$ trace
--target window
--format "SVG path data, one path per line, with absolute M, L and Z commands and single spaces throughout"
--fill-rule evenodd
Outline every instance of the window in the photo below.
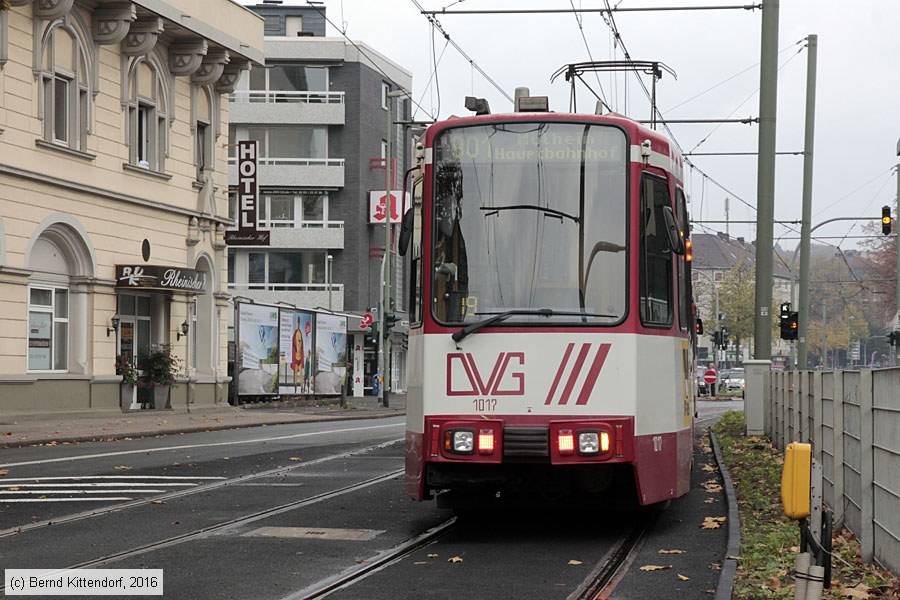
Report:
M 287 163 L 304 161 L 299 159 L 310 159 L 321 161 L 328 158 L 328 130 L 324 127 L 286 127 L 258 128 L 245 128 L 238 130 L 230 140 L 230 145 L 242 140 L 259 140 L 259 159 L 276 164 L 282 159 Z M 230 154 L 232 158 L 236 158 L 236 149 L 233 145 Z
M 269 290 L 304 289 L 313 286 L 325 284 L 326 251 L 287 251 L 285 252 L 251 252 L 247 254 L 248 259 L 247 284 L 248 289 Z M 236 273 L 229 277 L 230 283 L 242 283 L 239 281 L 232 281 L 235 277 L 241 280 L 240 273 Z
M 86 137 L 88 130 L 88 106 L 89 102 L 88 67 L 82 48 L 73 30 L 58 25 L 50 34 L 44 49 L 43 66 L 41 74 L 42 96 L 43 136 L 45 141 L 83 151 L 86 147 Z
M 390 85 L 386 82 L 382 82 L 381 91 L 381 101 L 383 109 L 388 110 L 389 108 L 389 99 L 388 94 L 390 90 Z
M 68 367 L 68 289 L 60 287 L 31 286 L 29 290 L 28 323 L 28 371 L 66 371 Z
M 722 282 L 724 278 L 724 276 L 722 272 L 714 272 L 713 277 L 714 281 L 718 283 L 718 282 Z
M 410 259 L 410 267 L 409 271 L 410 277 L 408 311 L 410 323 L 415 325 L 422 324 L 422 297 L 423 275 L 422 252 L 422 199 L 424 180 L 420 178 L 413 184 L 413 219 L 409 253 Z
M 196 163 L 198 175 L 198 180 L 203 180 L 202 174 L 207 168 L 211 168 L 212 164 L 208 165 L 208 151 L 209 127 L 208 123 L 198 121 L 196 125 Z
M 327 227 L 329 223 L 327 215 L 328 201 L 328 195 L 320 193 L 306 193 L 299 191 L 286 194 L 282 193 L 264 192 L 260 195 L 260 200 L 258 208 L 258 218 L 262 227 L 309 228 Z
M 214 165 L 213 128 L 212 130 L 213 114 L 211 98 L 205 87 L 197 87 L 194 104 L 195 133 L 194 140 L 195 148 L 196 180 L 202 182 L 207 180 L 207 171 L 213 171 Z
M 133 165 L 158 172 L 164 172 L 167 141 L 166 91 L 155 64 L 144 57 L 131 71 L 130 96 L 128 103 L 129 148 L 129 162 Z
M 387 141 L 382 139 L 381 144 L 381 156 L 380 154 L 381 159 L 386 159 L 388 152 L 387 145 Z
M 677 256 L 676 260 L 678 271 L 678 292 L 679 324 L 681 331 L 686 331 L 688 327 L 690 318 L 691 290 L 691 281 L 688 275 L 691 265 L 684 256 Z M 681 230 L 682 239 L 686 238 L 688 231 L 688 217 L 685 197 L 682 188 L 675 188 L 676 214 L 679 226 Z
M 282 24 L 281 15 L 266 15 L 262 18 L 264 19 L 264 35 L 269 36 L 279 36 L 283 35 L 284 31 Z
M 249 90 L 253 92 L 272 92 L 264 94 L 251 94 L 249 102 L 292 102 L 296 101 L 317 103 L 327 101 L 326 95 L 329 91 L 329 67 L 303 65 L 299 64 L 276 64 L 267 68 L 251 70 L 249 76 Z M 310 92 L 323 92 L 318 94 Z
M 673 306 L 672 255 L 667 235 L 663 207 L 670 206 L 670 199 L 666 179 L 645 174 L 641 182 L 641 242 L 640 265 L 640 314 L 642 322 L 650 325 L 671 326 L 673 319 Z

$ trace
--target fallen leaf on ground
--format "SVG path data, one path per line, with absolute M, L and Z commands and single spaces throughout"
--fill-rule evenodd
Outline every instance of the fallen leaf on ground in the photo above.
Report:
M 701 529 L 716 529 L 721 527 L 721 523 L 727 519 L 724 517 L 705 517 L 704 521 L 701 525 Z
M 683 550 L 676 549 L 672 550 L 668 550 L 662 549 L 657 552 L 660 554 L 682 554 L 686 552 Z
M 684 581 L 688 581 L 690 578 L 686 576 L 679 574 L 677 576 L 679 580 Z
M 867 600 L 870 598 L 869 591 L 869 586 L 864 583 L 861 583 L 853 588 L 843 588 L 840 592 L 841 596 L 856 598 L 862 600 Z
M 130 470 L 133 468 L 130 466 L 121 465 L 119 466 L 115 466 L 114 469 L 117 470 Z
M 10 472 L 6 469 L 2 469 L 4 470 L 0 470 L 0 476 L 4 476 L 8 474 Z
M 708 498 L 704 500 L 704 503 L 709 504 L 714 503 L 718 501 L 718 499 L 712 498 Z
M 462 558 L 458 556 L 455 556 L 448 559 L 448 562 L 455 563 L 459 563 L 463 562 L 463 559 Z
M 580 561 L 572 559 L 573 560 L 569 560 L 567 564 L 570 565 L 579 565 L 583 564 L 582 561 Z
M 150 502 L 151 504 L 160 505 L 165 504 L 165 502 L 161 500 L 151 500 Z
M 9 487 L 5 489 L 8 491 L 18 491 L 22 488 L 18 487 Z
M 647 565 L 639 567 L 641 571 L 648 571 L 667 570 L 672 568 L 671 564 L 666 566 L 653 565 Z
M 715 472 L 718 470 L 713 465 L 709 464 L 703 464 L 701 469 L 707 472 Z
M 298 457 L 290 457 L 289 461 L 301 461 L 302 459 Z
M 438 558 L 439 555 L 436 553 L 431 553 L 426 556 L 429 558 Z

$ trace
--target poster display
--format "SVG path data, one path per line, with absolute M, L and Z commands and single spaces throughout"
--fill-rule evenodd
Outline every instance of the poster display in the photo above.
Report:
M 28 359 L 28 368 L 32 370 L 48 370 L 52 369 L 51 360 L 51 340 L 52 314 L 43 312 L 29 312 Z
M 239 303 L 237 328 L 238 334 L 237 358 L 238 378 L 238 395 L 276 395 L 278 391 L 279 341 L 279 309 L 273 306 Z
M 315 389 L 314 358 L 315 315 L 309 312 L 286 309 L 280 309 L 280 362 L 279 393 L 284 394 L 306 395 L 313 393 Z
M 314 385 L 315 393 L 321 395 L 340 395 L 347 371 L 347 318 L 339 315 L 316 313 L 316 329 L 315 378 Z

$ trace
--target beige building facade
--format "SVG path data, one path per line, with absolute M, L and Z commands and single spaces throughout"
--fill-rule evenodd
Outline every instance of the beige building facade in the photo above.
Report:
M 172 387 L 167 407 L 190 410 L 227 402 L 227 255 L 223 236 L 228 224 L 227 142 L 228 134 L 227 99 L 242 71 L 263 62 L 263 19 L 231 0 L 143 0 L 107 2 L 103 0 L 10 0 L 10 9 L 0 11 L 0 420 L 47 414 L 111 414 L 140 407 L 139 391 L 126 398 L 115 366 L 117 355 L 135 361 L 154 347 L 167 344 L 182 362 L 176 386 Z

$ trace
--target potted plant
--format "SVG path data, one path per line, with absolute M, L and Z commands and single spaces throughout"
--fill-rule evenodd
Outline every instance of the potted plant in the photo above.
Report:
M 123 411 L 128 410 L 136 403 L 136 389 L 139 384 L 139 376 L 134 364 L 133 358 L 130 353 L 116 355 L 115 361 L 115 372 L 123 378 L 120 387 L 120 404 Z
M 175 383 L 175 378 L 181 367 L 181 361 L 177 356 L 173 355 L 169 344 L 160 344 L 153 347 L 147 355 L 141 362 L 142 373 L 139 377 L 139 386 L 153 389 L 154 403 L 154 408 L 158 410 L 168 408 L 170 386 Z

